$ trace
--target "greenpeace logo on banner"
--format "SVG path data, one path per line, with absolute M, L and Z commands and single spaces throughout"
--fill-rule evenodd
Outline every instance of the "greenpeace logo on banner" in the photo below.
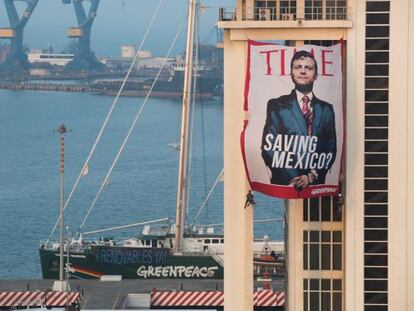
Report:
M 248 67 L 246 85 L 245 111 L 249 113 L 249 118 L 245 124 L 241 139 L 243 156 L 248 177 L 252 189 L 273 196 L 283 198 L 305 198 L 336 194 L 338 190 L 339 176 L 341 169 L 341 163 L 343 139 L 342 74 L 341 44 L 328 47 L 308 45 L 300 49 L 272 44 L 249 41 Z
M 168 278 L 172 277 L 177 278 L 210 278 L 214 276 L 217 269 L 218 271 L 218 266 L 209 267 L 189 266 L 144 266 L 140 266 L 137 271 L 137 276 L 145 278 L 161 278 L 159 277 Z
M 322 187 L 324 188 L 320 188 L 312 189 L 311 194 L 316 196 L 317 195 L 323 194 L 332 195 L 336 193 L 337 189 L 336 187 Z

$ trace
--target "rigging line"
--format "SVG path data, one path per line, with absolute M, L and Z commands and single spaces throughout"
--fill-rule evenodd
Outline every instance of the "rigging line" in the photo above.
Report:
M 85 232 L 82 234 L 83 236 L 90 235 L 94 234 L 99 233 L 105 232 L 112 231 L 129 228 L 139 226 L 150 224 L 154 223 L 165 222 L 169 220 L 169 218 L 161 218 L 163 219 L 159 219 L 148 221 L 136 223 L 125 225 L 118 226 L 109 228 L 93 230 L 94 231 Z
M 201 40 L 201 44 L 205 45 L 206 44 L 207 44 L 212 36 L 216 33 L 217 27 L 218 26 L 213 26 L 204 38 L 205 39 Z
M 205 113 L 204 105 L 201 105 L 200 110 L 201 108 L 201 136 L 202 156 L 203 176 L 204 195 L 208 194 L 207 193 L 208 186 L 207 185 L 207 173 L 206 152 L 206 147 L 205 126 L 205 116 L 204 111 Z M 206 220 L 209 221 L 209 211 L 207 207 L 206 214 Z M 200 43 L 200 38 L 198 38 L 198 39 Z
M 202 156 L 203 176 L 204 195 L 207 195 L 207 188 L 208 190 L 207 181 L 207 171 L 206 156 L 206 152 L 205 131 L 205 120 L 204 109 L 204 105 L 200 105 L 201 119 L 201 136 Z M 207 207 L 206 213 L 206 220 L 209 221 L 209 211 Z M 198 33 L 198 38 L 197 36 L 198 44 L 198 49 L 200 46 L 200 33 Z M 207 202 L 206 205 L 207 206 Z
M 127 81 L 137 60 L 138 56 L 149 33 L 151 29 L 163 1 L 164 0 L 160 0 L 156 8 L 148 26 L 144 35 L 141 41 L 137 51 L 131 64 L 120 88 L 105 119 L 103 124 L 97 136 L 94 144 L 73 186 L 65 203 L 63 210 L 65 210 L 67 207 L 78 185 L 80 180 L 90 161 L 105 129 L 115 107 Z M 59 216 L 50 234 L 50 238 L 53 235 L 58 225 L 60 220 L 60 216 Z
M 193 46 L 192 52 L 195 54 L 195 65 L 192 69 L 193 76 L 193 80 L 191 106 L 191 122 L 189 134 L 189 154 L 188 173 L 187 189 L 186 198 L 187 196 L 186 203 L 186 221 L 188 218 L 190 203 L 190 191 L 191 179 L 193 156 L 192 158 L 193 148 L 194 126 L 195 115 L 196 101 L 197 79 L 197 70 L 199 62 L 199 40 L 195 46 L 195 50 Z M 199 39 L 199 17 L 198 13 L 199 7 L 199 3 L 198 1 L 197 6 L 196 22 L 195 25 L 198 41 Z
M 123 151 L 130 136 L 149 98 L 155 85 L 158 81 L 158 79 L 175 45 L 184 26 L 184 21 L 179 28 L 176 35 L 173 40 L 166 55 L 165 56 L 162 64 L 158 71 L 156 76 L 142 104 L 134 119 L 124 140 L 114 160 L 97 193 L 90 207 L 79 228 L 79 232 L 82 229 L 85 223 L 96 203 L 103 189 L 107 183 L 111 175 L 114 168 L 118 161 L 120 156 Z
M 195 222 L 199 216 L 202 210 L 206 205 L 215 188 L 222 177 L 224 172 L 224 167 L 219 174 L 209 192 L 206 197 L 206 198 L 203 203 L 200 207 L 196 215 L 193 219 L 192 226 L 193 227 Z

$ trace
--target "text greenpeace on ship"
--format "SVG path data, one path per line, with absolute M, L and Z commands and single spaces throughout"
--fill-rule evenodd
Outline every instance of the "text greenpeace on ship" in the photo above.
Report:
M 210 278 L 214 276 L 218 266 L 209 267 L 189 266 L 144 266 L 140 266 L 137 271 L 137 276 L 145 278 L 173 278 L 171 277 L 180 278 Z

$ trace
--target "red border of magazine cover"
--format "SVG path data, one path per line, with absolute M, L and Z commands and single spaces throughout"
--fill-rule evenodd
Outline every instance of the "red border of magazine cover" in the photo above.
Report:
M 344 90 L 344 80 L 342 76 L 341 81 L 341 94 L 340 107 L 342 116 L 339 115 L 335 117 L 342 119 L 342 127 L 340 135 L 340 144 L 338 148 L 340 152 L 339 158 L 337 154 L 337 165 L 339 165 L 337 176 L 338 181 L 336 185 L 334 182 L 320 184 L 310 185 L 299 191 L 290 185 L 281 185 L 252 180 L 248 165 L 248 161 L 246 155 L 246 130 L 249 124 L 249 120 L 244 120 L 243 130 L 240 137 L 241 149 L 247 177 L 252 190 L 260 192 L 270 196 L 286 199 L 308 198 L 324 196 L 336 196 L 339 192 L 339 178 L 341 174 L 344 154 L 345 136 L 345 123 Z M 247 68 L 244 93 L 244 110 L 248 116 L 249 114 L 249 100 L 250 84 L 252 76 L 251 69 L 251 51 L 252 47 L 263 46 L 268 46 L 272 45 L 282 47 L 282 46 L 272 43 L 249 40 L 248 43 L 248 51 Z M 343 59 L 343 39 L 338 42 L 340 44 L 341 62 L 340 74 L 342 75 Z

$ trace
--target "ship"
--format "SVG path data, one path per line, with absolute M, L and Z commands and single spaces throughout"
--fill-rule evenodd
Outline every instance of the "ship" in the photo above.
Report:
M 90 83 L 91 92 L 99 95 L 122 96 L 145 97 L 151 92 L 151 97 L 181 99 L 183 94 L 184 72 L 184 62 L 177 58 L 173 63 L 169 64 L 168 73 L 164 75 L 154 83 L 155 78 L 144 77 L 140 78 L 133 78 L 129 79 L 124 83 L 123 79 L 98 79 Z M 203 99 L 207 100 L 222 94 L 222 79 L 215 74 L 213 70 L 202 65 L 195 65 L 194 71 L 193 75 L 197 77 L 197 84 L 194 92 L 196 99 Z M 121 92 L 118 91 L 123 87 Z
M 224 235 L 214 233 L 212 229 L 185 232 L 183 239 L 183 250 L 179 253 L 174 252 L 175 235 L 170 225 L 162 226 L 145 226 L 141 233 L 127 239 L 120 241 L 110 238 L 103 238 L 95 240 L 88 240 L 81 237 L 72 240 L 64 245 L 64 256 L 67 275 L 71 278 L 95 278 L 99 279 L 105 276 L 118 276 L 123 279 L 159 279 L 168 278 L 191 279 L 223 279 L 224 251 Z M 284 273 L 284 242 L 270 241 L 265 237 L 261 239 L 254 239 L 254 275 L 262 275 L 266 273 L 274 276 L 283 277 Z M 41 261 L 43 279 L 57 279 L 59 275 L 59 242 L 43 241 L 39 250 Z
M 189 225 L 186 219 L 186 202 L 188 195 L 188 187 L 185 181 L 188 175 L 188 162 L 189 148 L 188 143 L 190 111 L 189 107 L 193 86 L 192 81 L 193 47 L 188 38 L 186 54 L 186 65 L 183 73 L 184 83 L 181 140 L 179 144 L 180 151 L 179 172 L 175 223 L 171 223 L 168 219 L 164 219 L 97 230 L 90 232 L 78 232 L 72 239 L 64 238 L 63 212 L 64 208 L 63 189 L 63 181 L 61 188 L 61 232 L 59 241 L 46 240 L 41 242 L 39 251 L 42 275 L 45 279 L 63 279 L 64 269 L 67 277 L 72 278 L 147 279 L 164 279 L 168 278 L 189 279 L 223 279 L 224 247 L 224 235 L 216 233 L 214 226 L 206 227 L 194 224 Z M 253 267 L 256 275 L 274 275 L 284 277 L 284 241 L 272 241 L 265 235 L 262 239 L 255 239 L 253 243 Z M 143 226 L 142 232 L 126 239 L 105 238 L 91 239 L 87 236 L 132 227 Z M 194 20 L 189 12 L 189 29 L 194 29 Z M 195 12 L 195 2 L 189 1 L 190 12 Z M 63 164 L 64 157 L 63 134 L 62 135 L 61 160 Z M 66 130 L 62 124 L 59 132 L 64 134 Z M 214 184 L 220 180 L 223 175 L 223 170 Z M 88 159 L 81 173 L 87 168 Z M 191 39 L 193 30 L 188 32 Z

